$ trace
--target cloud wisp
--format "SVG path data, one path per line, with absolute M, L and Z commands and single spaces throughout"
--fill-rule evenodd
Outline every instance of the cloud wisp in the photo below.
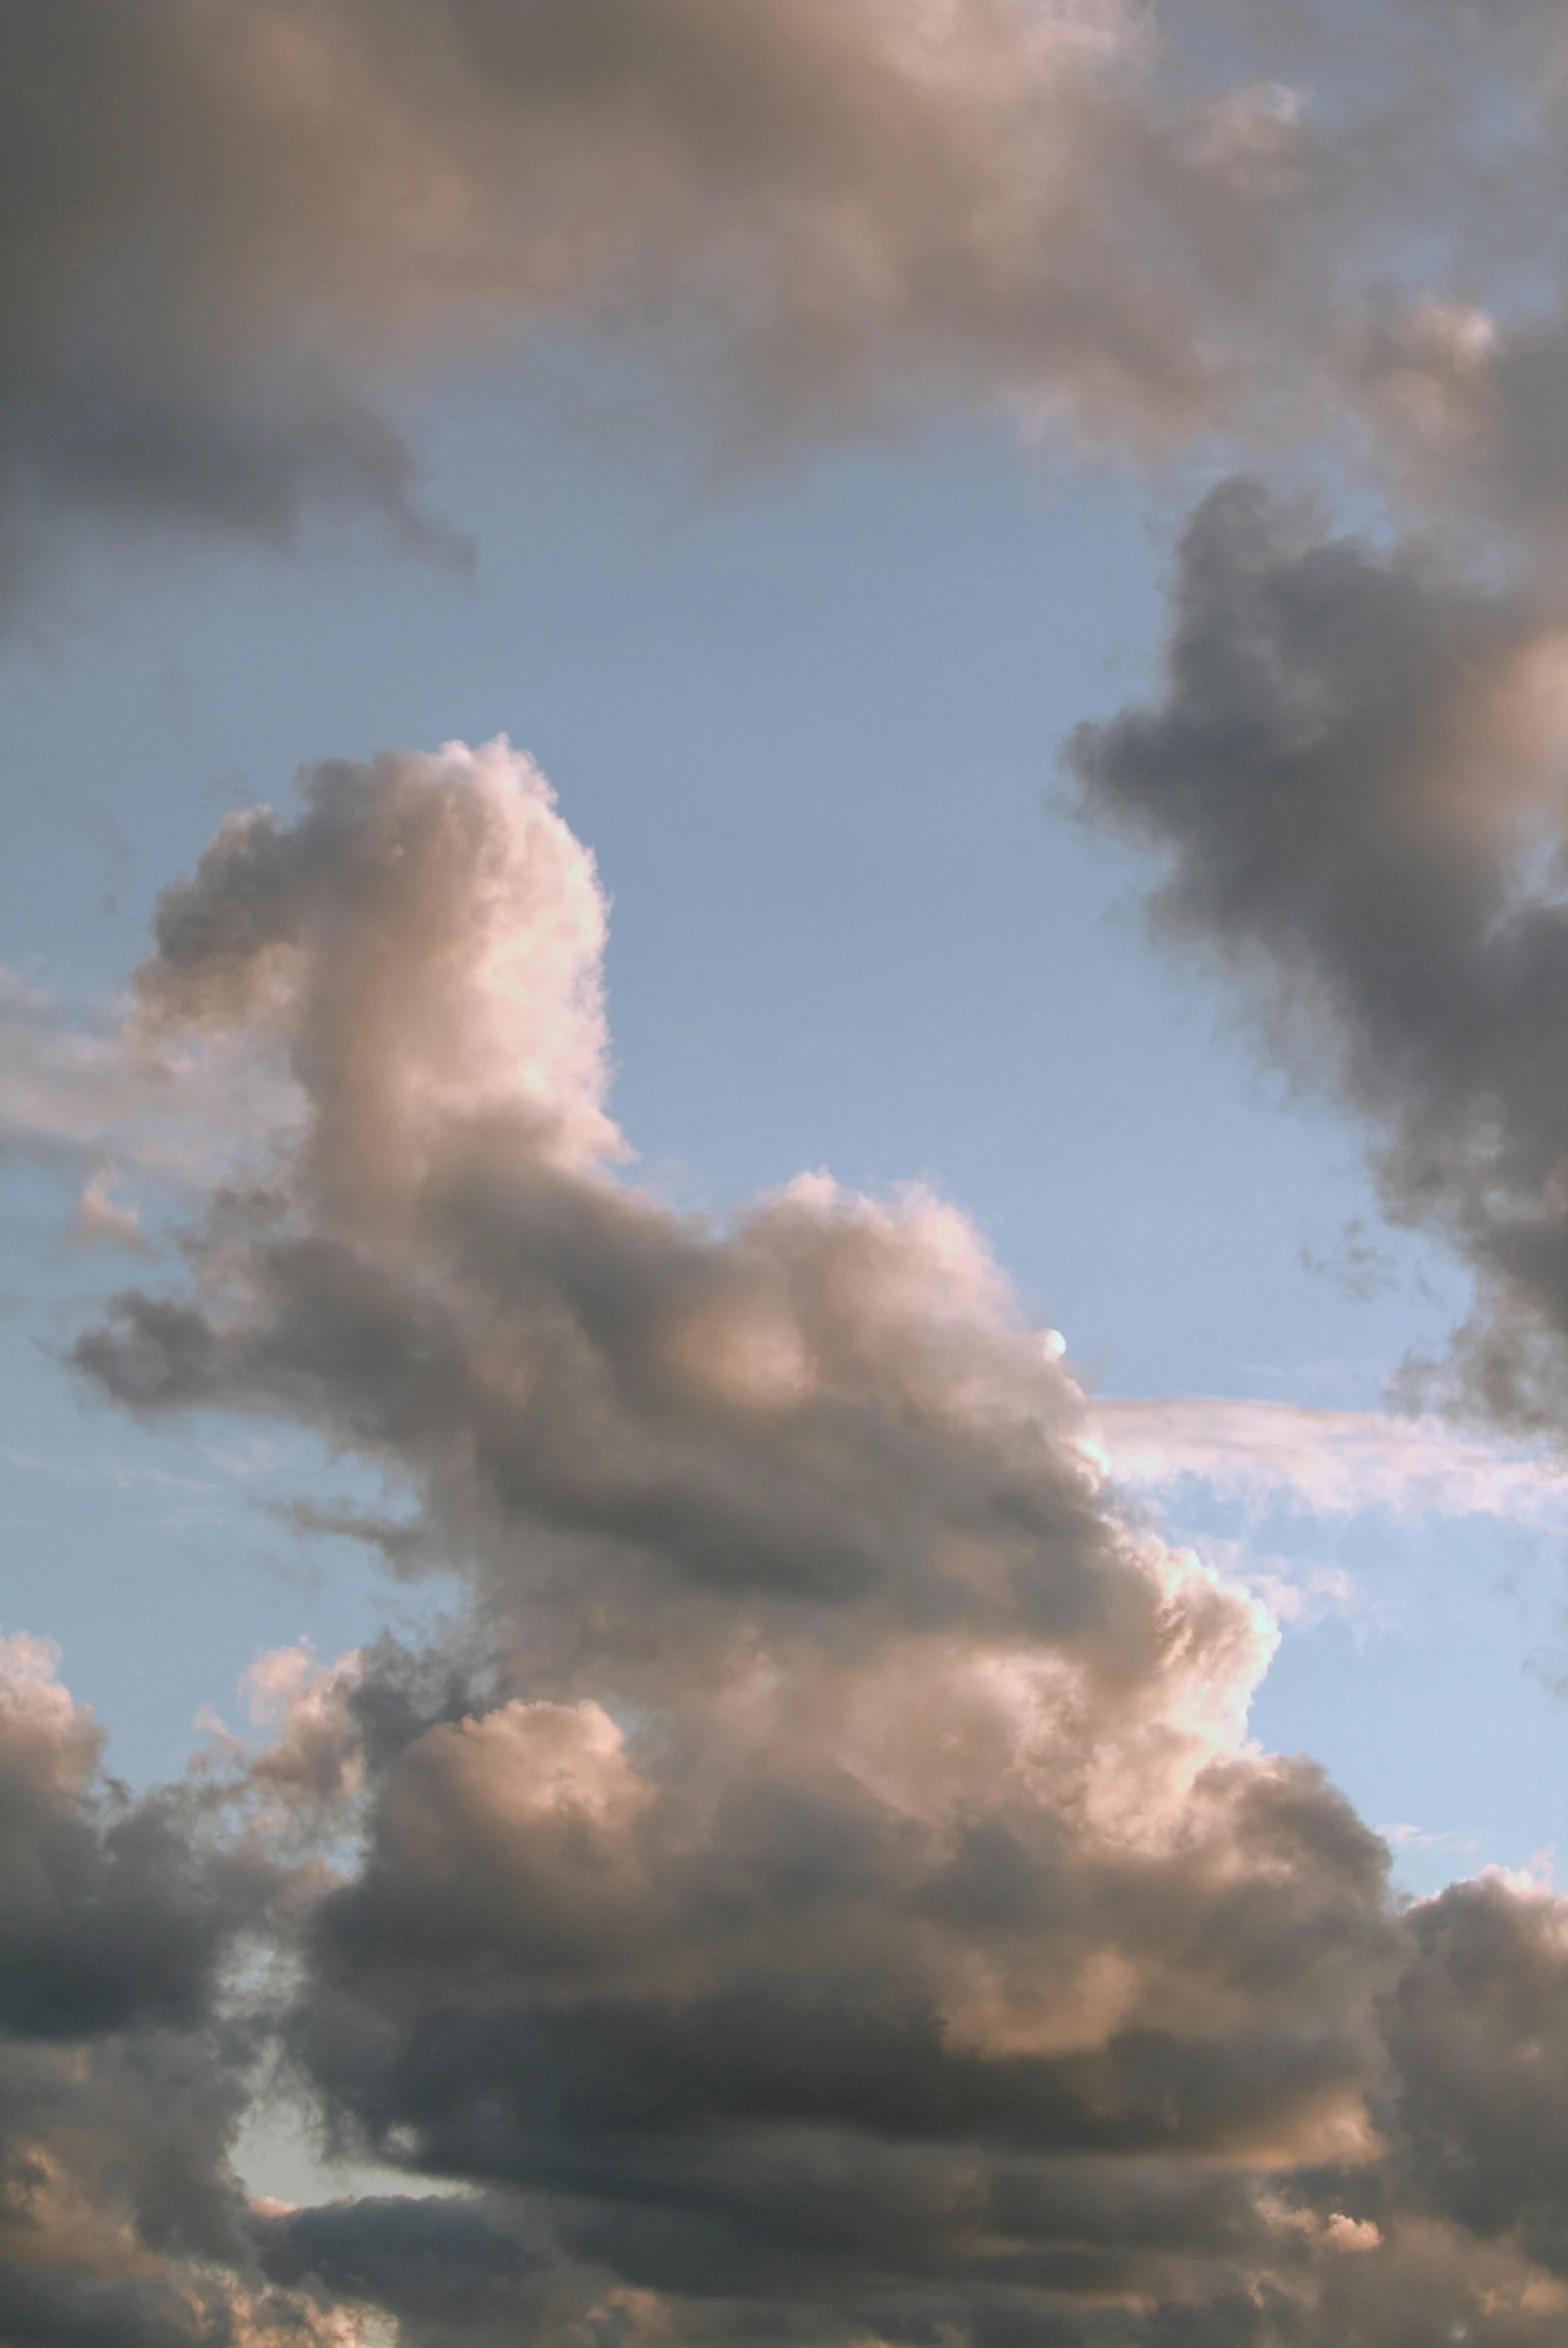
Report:
M 127 1291 L 75 1349 L 80 1372 L 137 1413 L 235 1412 L 305 1425 L 402 1484 L 412 1508 L 397 1570 L 439 1562 L 467 1583 L 468 1625 L 425 1653 L 384 1644 L 322 1672 L 287 1655 L 254 1676 L 272 1738 L 258 1755 L 231 1739 L 143 1812 L 95 1782 L 92 1732 L 25 1650 L 8 1743 L 0 1979 L 65 1984 L 77 1920 L 134 1891 L 146 1922 L 93 1943 L 95 1972 L 66 2016 L 19 1992 L 8 2011 L 7 2173 L 34 2178 L 0 2242 L 4 2324 L 53 2343 L 282 2339 L 573 2343 L 1167 2343 L 1198 2339 L 1299 2348 L 1465 2334 L 1481 2348 L 1548 2348 L 1568 2303 L 1561 2197 L 1568 1914 L 1548 1891 L 1485 1878 L 1408 1908 L 1389 1889 L 1389 1850 L 1313 1767 L 1248 1742 L 1245 1710 L 1276 1636 L 1255 1601 L 1123 1514 L 1087 1453 L 1089 1408 L 959 1214 L 922 1193 L 879 1204 L 807 1180 L 719 1228 L 667 1211 L 625 1178 L 606 1106 L 599 885 L 535 768 L 500 744 L 314 769 L 298 816 L 231 818 L 191 878 L 167 893 L 134 997 L 154 1032 L 243 1034 L 294 1096 L 260 1184 L 215 1184 L 175 1279 Z M 230 2163 L 244 2107 L 269 2068 L 310 2104 L 333 2151 L 402 2174 L 408 2188 L 295 2210 L 244 2201 Z M 181 2150 L 149 2159 L 139 2132 L 150 2093 Z M 145 1984 L 137 1949 L 181 1950 Z
M 1096 1397 L 1091 1407 L 1093 1456 L 1125 1487 L 1162 1494 L 1190 1479 L 1222 1498 L 1255 1507 L 1282 1506 L 1310 1516 L 1344 1516 L 1376 1511 L 1407 1522 L 1431 1516 L 1491 1518 L 1535 1531 L 1560 1531 L 1568 1519 L 1568 1471 L 1551 1447 L 1504 1442 L 1490 1426 L 1465 1427 L 1443 1417 L 1329 1409 L 1223 1397 L 1181 1396 L 1161 1398 Z

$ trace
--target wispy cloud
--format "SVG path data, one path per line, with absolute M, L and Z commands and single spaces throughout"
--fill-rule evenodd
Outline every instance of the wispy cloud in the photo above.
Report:
M 1426 1830 L 1412 1823 L 1383 1823 L 1375 1829 L 1396 1851 L 1457 1853 L 1472 1856 L 1480 1850 L 1482 1839 L 1477 1831 L 1456 1829 Z
M 152 1465 L 131 1466 L 112 1459 L 95 1461 L 90 1465 L 48 1458 L 9 1446 L 0 1448 L 0 1458 L 17 1473 L 79 1484 L 103 1485 L 122 1492 L 142 1488 L 160 1491 L 211 1494 L 222 1488 L 211 1480 L 183 1476 Z
M 1461 1425 L 1439 1417 L 1323 1409 L 1269 1401 L 1200 1396 L 1166 1398 L 1097 1398 L 1092 1405 L 1093 1445 L 1116 1482 L 1134 1490 L 1168 1495 L 1185 1482 L 1200 1484 L 1221 1499 L 1255 1510 L 1281 1508 L 1337 1518 L 1377 1510 L 1409 1523 L 1430 1516 L 1485 1517 L 1548 1532 L 1568 1524 L 1568 1467 L 1543 1446 L 1510 1441 L 1485 1427 Z

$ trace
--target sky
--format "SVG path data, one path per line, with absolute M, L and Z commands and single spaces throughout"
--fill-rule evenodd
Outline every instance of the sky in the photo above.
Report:
M 1143 8 L 1063 0 L 0 0 L 0 965 L 0 2348 L 654 2348 L 1547 2347 L 1568 2315 L 1568 315 L 1561 275 L 1568 20 L 1551 0 Z

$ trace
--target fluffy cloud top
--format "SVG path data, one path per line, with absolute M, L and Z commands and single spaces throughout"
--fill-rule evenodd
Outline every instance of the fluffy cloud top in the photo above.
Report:
M 1414 2343 L 1459 2324 L 1485 2348 L 1546 2348 L 1568 2303 L 1558 2173 L 1568 1941 L 1562 1902 L 1488 1881 L 1407 1911 L 1389 1895 L 1386 1849 L 1315 1770 L 1247 1743 L 1244 1711 L 1274 1638 L 1255 1603 L 1121 1517 L 1088 1454 L 1085 1400 L 955 1211 L 922 1195 L 880 1205 L 807 1181 L 720 1229 L 668 1213 L 613 1171 L 603 1098 L 594 875 L 528 763 L 497 745 L 315 770 L 298 816 L 231 819 L 190 881 L 168 892 L 135 991 L 139 1042 L 199 1050 L 225 1037 L 276 1063 L 291 1104 L 250 1187 L 219 1183 L 173 1284 L 128 1292 L 76 1349 L 81 1370 L 138 1411 L 230 1408 L 299 1420 L 376 1463 L 405 1497 L 391 1554 L 466 1577 L 470 1622 L 442 1651 L 377 1650 L 325 1674 L 276 1658 L 252 1692 L 279 1720 L 266 1753 L 200 1771 L 123 1861 L 191 1958 L 178 2014 L 137 1993 L 133 1935 L 113 1937 L 93 2004 L 65 2026 L 21 2015 L 36 2100 L 16 2102 L 16 2162 L 69 2179 L 76 2218 L 8 2247 L 17 2338 L 88 2342 L 109 2319 L 169 2342 L 391 2321 L 405 2342 L 1123 2342 Z M 238 2202 L 226 2157 L 259 2058 L 281 2065 L 334 2144 L 407 2173 L 409 2193 L 293 2211 Z M 122 1826 L 89 1810 L 92 1737 L 45 1679 L 26 1681 L 63 1826 L 27 1792 L 16 1831 L 67 1835 L 83 1897 L 104 1900 Z M 177 2222 L 135 2199 L 127 2077 L 152 2077 L 188 2148 Z

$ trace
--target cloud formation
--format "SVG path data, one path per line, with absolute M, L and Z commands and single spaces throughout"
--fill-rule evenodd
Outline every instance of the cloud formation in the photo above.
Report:
M 224 1975 L 248 1936 L 266 1927 L 285 1876 L 245 1828 L 210 1833 L 215 1789 L 198 1778 L 134 1802 L 100 1774 L 102 1734 L 55 1678 L 55 1658 L 44 1643 L 16 1635 L 0 1640 L 0 2337 L 20 2348 L 89 2348 L 112 2341 L 136 2348 L 341 2347 L 353 2336 L 303 2298 L 268 2284 L 249 2241 L 247 2203 L 228 2156 L 248 2099 L 257 2038 L 224 1990 Z
M 1367 1122 L 1382 1199 L 1397 1220 L 1436 1229 L 1466 1255 L 1478 1274 L 1477 1316 L 1461 1337 L 1458 1367 L 1471 1398 L 1510 1422 L 1560 1430 L 1568 1400 L 1568 850 L 1568 612 L 1543 586 L 1474 586 L 1413 545 L 1385 551 L 1351 538 L 1322 538 L 1311 519 L 1242 478 L 1216 488 L 1192 516 L 1178 556 L 1164 698 L 1074 733 L 1067 754 L 1086 812 L 1162 858 L 1152 917 L 1173 941 L 1214 953 L 1236 980 L 1270 1048 L 1303 1080 L 1324 1086 Z
M 503 742 L 309 769 L 299 813 L 232 816 L 161 908 L 127 1004 L 84 1038 L 23 989 L 0 994 L 0 1138 L 77 1176 L 79 1233 L 146 1258 L 71 1357 L 98 1393 L 147 1418 L 220 1410 L 302 1426 L 384 1479 L 385 1511 L 333 1518 L 406 1576 L 444 1568 L 465 1593 L 459 1624 L 428 1652 L 263 1658 L 248 1687 L 266 1743 L 210 1732 L 184 1781 L 132 1800 L 36 1641 L 0 1646 L 0 2336 L 10 2348 L 500 2348 L 774 2348 L 1556 2348 L 1568 2310 L 1568 1904 L 1492 1876 L 1409 1906 L 1389 1892 L 1387 1849 L 1312 1764 L 1250 1743 L 1246 1710 L 1278 1633 L 1259 1603 L 1123 1510 L 1109 1466 L 1257 1481 L 1257 1413 L 1090 1404 L 957 1210 L 923 1191 L 871 1201 L 812 1176 L 717 1226 L 640 1192 L 607 1105 L 603 892 L 539 772 Z M 1165 856 L 1161 923 L 1233 968 L 1273 1047 L 1367 1122 L 1390 1211 L 1448 1235 L 1479 1277 L 1460 1369 L 1501 1419 L 1558 1431 L 1568 1390 L 1568 952 L 1564 922 L 1564 332 L 1541 241 L 1563 122 L 1560 7 L 1368 8 L 1352 59 L 1335 8 L 1246 12 L 1289 67 L 1195 80 L 1144 10 L 1094 0 L 0 0 L 0 598 L 79 515 L 290 540 L 310 512 L 372 510 L 407 544 L 459 560 L 375 394 L 395 370 L 539 329 L 608 334 L 694 387 L 740 448 L 963 403 L 1145 457 L 1218 433 L 1266 445 L 1309 419 L 1423 534 L 1392 550 L 1341 538 L 1247 480 L 1205 499 L 1184 537 L 1163 700 L 1077 734 L 1070 755 L 1087 810 Z M 1415 1492 L 1488 1508 L 1558 1487 L 1512 1453 L 1297 1415 L 1269 1443 L 1320 1506 Z M 295 2209 L 247 2199 L 233 2157 L 246 2111 L 286 2091 L 327 2146 L 402 2174 L 408 2190 Z
M 1190 84 L 1212 6 L 1151 14 L 1111 0 L 502 0 L 6 0 L 1 12 L 0 460 L 11 570 L 62 517 L 82 512 L 288 540 L 308 511 L 368 507 L 427 550 L 459 552 L 418 505 L 417 463 L 367 391 L 388 369 L 539 328 L 609 330 L 725 404 L 739 438 L 859 427 L 927 403 L 1003 405 L 1109 445 L 1155 449 L 1363 385 L 1382 413 L 1407 404 L 1412 336 L 1441 431 L 1469 394 L 1401 300 L 1374 334 L 1372 284 L 1405 282 L 1414 239 L 1449 301 L 1478 237 L 1506 242 L 1527 301 L 1551 172 L 1553 24 L 1447 6 L 1412 25 L 1396 5 L 1363 11 L 1352 55 L 1328 10 L 1264 14 L 1265 41 L 1313 76 L 1313 90 L 1267 76 Z M 1523 345 L 1497 379 L 1500 406 L 1553 429 Z
M 82 1373 L 141 1413 L 228 1409 L 298 1421 L 381 1469 L 400 1514 L 363 1526 L 404 1573 L 436 1562 L 465 1577 L 469 1625 L 425 1655 L 386 1645 L 322 1675 L 298 1655 L 267 1664 L 254 1691 L 283 1715 L 264 1755 L 226 1747 L 226 1794 L 199 1847 L 229 1932 L 272 1951 L 268 1976 L 202 1974 L 189 2018 L 238 2109 L 254 2049 L 281 2063 L 335 2149 L 407 2175 L 406 2196 L 235 2210 L 224 2119 L 203 2140 L 216 2220 L 156 2272 L 332 2327 L 391 2321 L 404 2341 L 656 2342 L 1279 2343 L 1311 2348 L 1465 2333 L 1483 2348 L 1547 2348 L 1568 2303 L 1568 2259 L 1552 2194 L 1568 1928 L 1561 1900 L 1487 1879 L 1407 1911 L 1389 1894 L 1387 1850 L 1310 1763 L 1265 1755 L 1245 1739 L 1245 1709 L 1276 1635 L 1257 1603 L 1123 1517 L 1089 1451 L 1086 1401 L 956 1211 L 924 1195 L 871 1203 L 813 1178 L 718 1228 L 662 1209 L 615 1169 L 624 1148 L 606 1112 L 598 883 L 536 769 L 498 744 L 313 769 L 298 817 L 235 817 L 159 910 L 155 948 L 133 982 L 146 1041 L 181 1048 L 241 1035 L 292 1103 L 246 1181 L 218 1181 L 176 1279 L 126 1293 L 76 1347 Z M 141 2044 L 130 2008 L 103 2046 Z M 92 2339 L 79 2308 L 49 2338 Z
M 1332 1516 L 1377 1510 L 1408 1521 L 1430 1515 L 1490 1517 L 1539 1530 L 1558 1530 L 1568 1509 L 1568 1470 L 1550 1447 L 1504 1443 L 1488 1427 L 1465 1427 L 1443 1417 L 1329 1409 L 1222 1397 L 1182 1396 L 1149 1399 L 1101 1396 L 1092 1403 L 1092 1452 L 1124 1487 L 1162 1494 L 1188 1479 L 1229 1500 Z

